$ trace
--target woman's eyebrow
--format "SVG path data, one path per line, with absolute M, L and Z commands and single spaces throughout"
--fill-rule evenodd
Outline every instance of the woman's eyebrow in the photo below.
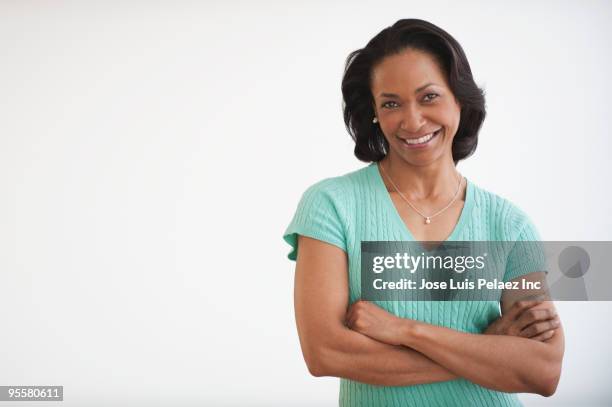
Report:
M 429 86 L 434 85 L 439 86 L 436 84 L 431 82 L 421 86 L 415 90 L 415 94 L 421 91 Z M 392 93 L 384 93 L 384 92 L 379 94 L 379 97 L 399 97 L 399 95 Z

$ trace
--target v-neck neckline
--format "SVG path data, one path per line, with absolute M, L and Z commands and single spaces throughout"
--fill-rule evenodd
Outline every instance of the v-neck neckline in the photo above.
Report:
M 378 191 L 381 195 L 382 199 L 398 225 L 409 240 L 416 241 L 412 233 L 400 215 L 389 193 L 383 180 L 382 176 L 378 167 L 378 163 L 376 162 L 369 165 L 375 179 L 374 181 Z M 458 220 L 455 226 L 449 236 L 443 241 L 453 241 L 460 235 L 471 214 L 474 201 L 474 186 L 466 176 L 466 186 L 465 201 Z

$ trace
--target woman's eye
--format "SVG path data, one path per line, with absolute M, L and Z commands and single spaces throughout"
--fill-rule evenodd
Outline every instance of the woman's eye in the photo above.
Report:
M 424 96 L 424 101 L 426 102 L 430 102 L 439 96 L 439 95 L 435 93 L 431 93 Z
M 397 104 L 397 103 L 393 101 L 388 101 L 390 102 L 386 102 L 382 104 L 382 107 L 385 108 L 390 107 L 388 106 L 391 102 L 391 104 Z

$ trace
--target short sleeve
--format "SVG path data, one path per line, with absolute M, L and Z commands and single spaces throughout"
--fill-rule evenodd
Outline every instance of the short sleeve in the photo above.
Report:
M 533 222 L 525 215 L 522 218 L 520 231 L 510 247 L 505 269 L 504 281 L 509 281 L 526 274 L 530 273 L 543 271 L 547 273 L 546 255 L 541 240 L 540 236 Z
M 343 207 L 342 202 L 342 192 L 338 185 L 330 181 L 334 179 L 327 179 L 313 185 L 304 192 L 300 200 L 293 218 L 284 233 L 283 238 L 292 247 L 287 257 L 294 262 L 297 258 L 298 244 L 298 235 L 306 236 L 332 244 L 346 251 L 346 243 L 344 222 L 341 215 Z

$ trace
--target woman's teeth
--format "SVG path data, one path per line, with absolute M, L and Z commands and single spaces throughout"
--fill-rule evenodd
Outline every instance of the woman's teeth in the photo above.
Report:
M 427 142 L 433 138 L 433 137 L 439 133 L 440 129 L 436 131 L 428 134 L 422 137 L 415 139 L 403 139 L 403 141 L 407 144 L 413 145 L 418 144 L 422 144 Z

